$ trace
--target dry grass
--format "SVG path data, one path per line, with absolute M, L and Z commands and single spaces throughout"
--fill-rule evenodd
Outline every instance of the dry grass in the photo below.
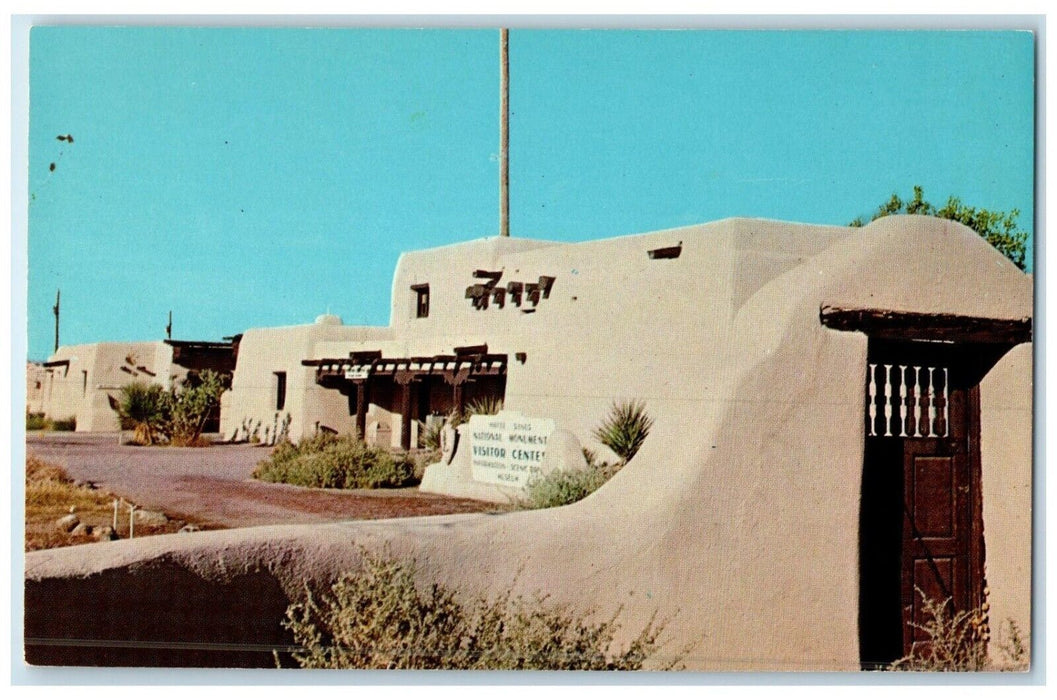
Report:
M 72 512 L 81 522 L 96 528 L 113 524 L 113 495 L 90 487 L 76 485 L 63 468 L 29 455 L 26 460 L 25 550 L 29 551 L 96 542 L 96 538 L 89 535 L 69 533 L 58 527 L 56 521 Z M 187 518 L 172 519 L 161 525 L 135 524 L 135 536 L 139 537 L 176 532 L 188 522 Z M 118 520 L 117 536 L 123 538 L 129 535 L 128 510 L 122 507 Z
M 1018 625 L 1012 620 L 1007 620 L 1008 631 L 1003 630 L 1005 638 L 995 645 L 996 657 L 988 656 L 990 633 L 987 604 L 971 610 L 955 611 L 951 598 L 941 601 L 930 599 L 921 589 L 915 588 L 920 597 L 928 620 L 924 624 L 908 623 L 925 634 L 926 639 L 915 647 L 912 653 L 894 662 L 889 670 L 936 672 L 997 671 L 1024 671 L 1030 667 L 1029 644 L 1023 637 Z

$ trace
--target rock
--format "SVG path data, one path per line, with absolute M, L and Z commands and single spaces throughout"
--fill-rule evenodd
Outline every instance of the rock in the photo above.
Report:
M 60 529 L 66 532 L 71 532 L 80 522 L 79 518 L 73 514 L 64 516 L 56 521 L 56 526 Z
M 111 526 L 104 526 L 97 529 L 94 533 L 97 540 L 102 541 L 111 541 L 119 538 Z
M 197 532 L 201 530 L 199 526 L 192 524 L 187 524 L 180 528 L 178 532 L 181 533 L 188 533 Z
M 588 465 L 583 453 L 581 444 L 572 432 L 562 429 L 557 429 L 552 432 L 547 441 L 546 452 L 541 463 L 541 470 L 545 475 L 555 470 L 576 471 L 586 469 Z
M 168 523 L 169 519 L 164 513 L 157 511 L 138 509 L 135 512 L 135 518 L 137 523 L 154 526 L 160 526 Z

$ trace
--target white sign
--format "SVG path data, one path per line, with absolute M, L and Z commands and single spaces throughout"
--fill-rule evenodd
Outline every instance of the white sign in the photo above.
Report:
M 475 481 L 518 488 L 524 487 L 531 480 L 543 475 L 541 467 L 550 435 L 554 430 L 553 419 L 527 417 L 515 412 L 503 411 L 496 415 L 472 415 L 469 422 L 469 441 L 472 475 Z
M 371 369 L 370 365 L 366 365 L 362 366 L 357 366 L 347 370 L 344 373 L 344 378 L 348 380 L 360 380 L 369 378 L 370 369 Z

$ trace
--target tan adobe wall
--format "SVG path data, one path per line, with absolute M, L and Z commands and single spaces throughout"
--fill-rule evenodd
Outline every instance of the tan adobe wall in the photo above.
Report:
M 1009 620 L 1014 621 L 1027 641 L 1031 632 L 1031 610 L 1032 570 L 1029 556 L 1032 537 L 1033 502 L 1032 495 L 1032 431 L 1033 415 L 1032 386 L 1032 344 L 1023 344 L 1013 350 L 990 372 L 981 385 L 981 448 L 986 569 L 986 582 L 991 591 L 989 612 L 993 647 L 1009 640 Z
M 41 363 L 31 362 L 27 362 L 26 369 L 26 411 L 29 413 L 42 413 L 44 410 L 44 400 L 47 378 L 47 373 Z
M 182 377 L 187 371 L 172 366 L 172 348 L 160 341 L 153 342 L 101 343 L 60 347 L 48 362 L 69 361 L 68 366 L 58 366 L 50 368 L 43 387 L 42 409 L 49 418 L 56 419 L 77 418 L 77 432 L 117 431 L 120 427 L 117 415 L 110 406 L 108 396 L 117 398 L 121 388 L 135 380 L 169 386 L 174 377 Z

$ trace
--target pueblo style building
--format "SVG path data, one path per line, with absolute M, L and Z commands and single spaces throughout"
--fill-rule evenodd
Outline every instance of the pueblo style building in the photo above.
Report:
M 120 586 L 123 600 L 153 600 L 153 587 L 140 574 L 152 566 L 179 579 L 193 576 L 205 624 L 193 632 L 203 644 L 246 644 L 233 617 L 249 611 L 242 595 L 279 612 L 310 580 L 325 581 L 359 564 L 359 544 L 416 558 L 424 575 L 475 593 L 540 590 L 558 601 L 589 605 L 607 615 L 621 608 L 623 629 L 636 630 L 654 613 L 670 620 L 664 632 L 672 650 L 688 646 L 687 668 L 709 670 L 856 669 L 890 662 L 921 639 L 911 623 L 924 621 L 917 589 L 966 610 L 987 603 L 994 643 L 1009 619 L 1026 632 L 1031 620 L 1032 280 L 969 229 L 950 220 L 892 215 L 858 229 L 738 218 L 647 234 L 572 244 L 496 237 L 402 255 L 394 276 L 389 327 L 353 329 L 326 315 L 312 325 L 245 331 L 220 427 L 229 436 L 246 421 L 269 423 L 286 413 L 294 440 L 319 430 L 357 431 L 376 444 L 413 448 L 421 426 L 476 398 L 503 398 L 505 409 L 548 421 L 584 446 L 600 450 L 591 433 L 615 400 L 642 400 L 655 423 L 639 454 L 598 491 L 574 505 L 549 510 L 209 533 L 27 555 L 27 613 L 32 614 L 61 592 L 91 601 Z M 452 462 L 429 468 L 436 490 L 458 492 L 467 480 L 465 443 L 457 445 Z M 35 628 L 38 636 L 122 635 L 119 622 L 67 620 L 64 629 Z M 29 648 L 38 659 L 86 659 L 92 655 L 72 643 Z M 254 590 L 230 590 L 228 557 L 235 557 Z M 159 610 L 146 626 L 161 638 L 176 633 Z M 217 665 L 254 661 L 217 656 Z

